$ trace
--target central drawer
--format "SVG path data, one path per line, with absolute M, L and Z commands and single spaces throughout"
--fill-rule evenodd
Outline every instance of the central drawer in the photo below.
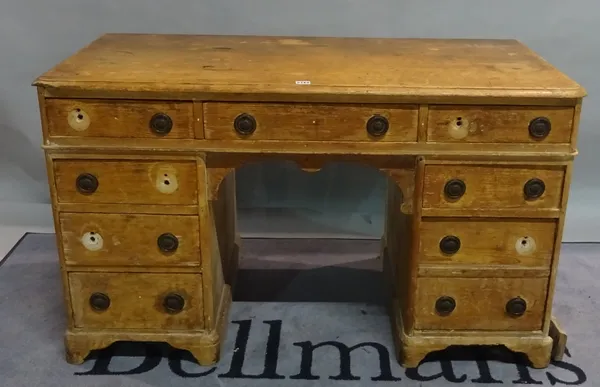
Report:
M 67 265 L 152 266 L 199 266 L 201 262 L 199 247 L 199 225 L 197 216 L 169 215 L 98 214 L 93 213 L 61 213 L 60 222 L 65 261 Z
M 209 102 L 204 104 L 205 138 L 215 140 L 234 140 L 238 139 L 259 140 L 358 141 L 412 142 L 417 142 L 418 107 L 414 105 L 320 104 L 251 103 Z
M 85 273 L 73 272 L 68 274 L 75 326 L 79 328 L 114 329 L 180 329 L 199 330 L 204 327 L 202 295 L 202 278 L 200 274 L 94 273 Z

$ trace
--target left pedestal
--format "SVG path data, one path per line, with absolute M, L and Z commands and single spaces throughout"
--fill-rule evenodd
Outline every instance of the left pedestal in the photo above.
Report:
M 65 338 L 66 360 L 76 365 L 83 362 L 92 350 L 105 348 L 118 341 L 165 342 L 176 348 L 188 350 L 201 365 L 215 364 L 220 358 L 220 347 L 224 340 L 231 301 L 231 285 L 237 269 L 238 251 L 235 217 L 235 175 L 226 176 L 217 195 L 207 195 L 207 170 L 203 159 L 197 156 L 173 157 L 150 154 L 107 155 L 86 153 L 64 154 L 47 152 L 47 163 L 68 323 Z

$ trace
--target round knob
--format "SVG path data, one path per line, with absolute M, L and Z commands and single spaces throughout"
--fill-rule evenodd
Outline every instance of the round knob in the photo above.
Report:
M 527 304 L 525 300 L 519 297 L 517 297 L 508 301 L 506 305 L 506 312 L 510 315 L 516 317 L 522 316 L 525 312 L 527 308 Z
M 164 135 L 168 134 L 171 130 L 173 125 L 172 119 L 166 114 L 162 113 L 154 114 L 150 120 L 150 127 L 152 131 L 156 134 L 160 135 Z
M 388 119 L 380 115 L 374 115 L 367 121 L 366 128 L 369 134 L 376 137 L 384 135 L 388 131 L 389 127 Z
M 235 118 L 234 123 L 234 127 L 237 132 L 242 135 L 249 135 L 253 133 L 256 129 L 256 121 L 252 115 L 246 113 L 242 113 Z
M 455 301 L 452 297 L 447 296 L 443 296 L 437 299 L 435 306 L 436 312 L 440 315 L 444 316 L 448 315 L 453 312 L 456 306 L 456 302 Z
M 170 233 L 163 233 L 158 237 L 157 242 L 158 246 L 160 250 L 166 253 L 170 253 L 175 251 L 178 247 L 178 238 L 174 235 Z
M 443 237 L 440 242 L 439 245 L 441 251 L 446 254 L 455 254 L 460 249 L 461 245 L 460 239 L 456 236 L 450 235 Z
M 541 180 L 536 178 L 532 178 L 526 182 L 523 189 L 525 197 L 528 199 L 536 199 L 542 196 L 545 191 L 545 183 Z
M 444 188 L 444 192 L 447 198 L 452 199 L 458 199 L 463 196 L 466 190 L 466 186 L 464 182 L 459 179 L 451 179 L 446 183 Z
M 111 302 L 109 297 L 106 294 L 97 292 L 98 293 L 93 293 L 90 297 L 89 302 L 92 309 L 99 311 L 103 311 L 109 308 Z
M 94 175 L 87 173 L 83 173 L 78 176 L 76 180 L 76 186 L 78 191 L 83 194 L 89 194 L 94 193 L 97 189 L 99 184 L 97 179 Z
M 180 295 L 176 293 L 170 293 L 165 296 L 163 303 L 163 306 L 166 312 L 171 313 L 178 313 L 182 311 L 184 307 L 185 303 L 184 298 Z
M 549 119 L 545 117 L 537 117 L 530 121 L 529 128 L 529 132 L 531 137 L 538 139 L 542 139 L 548 136 L 550 132 L 551 128 L 551 123 Z

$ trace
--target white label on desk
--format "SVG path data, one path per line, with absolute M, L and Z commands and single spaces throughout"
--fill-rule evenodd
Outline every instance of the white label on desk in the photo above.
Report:
M 295 82 L 297 85 L 309 85 L 312 83 L 308 80 L 299 80 Z

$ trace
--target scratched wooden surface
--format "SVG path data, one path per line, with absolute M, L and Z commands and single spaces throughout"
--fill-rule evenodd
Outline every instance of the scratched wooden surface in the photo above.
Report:
M 40 77 L 34 84 L 51 87 L 74 86 L 78 88 L 146 91 L 179 92 L 307 94 L 318 98 L 318 94 L 362 94 L 369 93 L 389 95 L 446 95 L 449 100 L 458 96 L 503 96 L 507 97 L 532 96 L 571 98 L 582 97 L 585 90 L 525 46 L 513 40 L 348 38 L 311 37 L 213 36 L 131 34 L 106 34 Z M 297 85 L 295 81 L 310 81 L 310 85 Z

